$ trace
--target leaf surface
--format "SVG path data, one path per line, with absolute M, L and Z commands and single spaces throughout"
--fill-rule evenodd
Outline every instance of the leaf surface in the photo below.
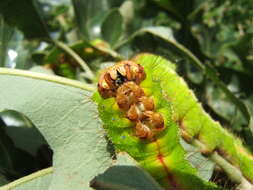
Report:
M 70 80 L 64 78 L 42 74 L 16 70 L 0 69 L 0 87 L 2 91 L 0 97 L 0 110 L 9 109 L 15 110 L 27 115 L 44 136 L 54 152 L 53 159 L 53 167 L 52 180 L 48 188 L 49 190 L 62 189 L 76 189 L 89 189 L 89 182 L 94 176 L 108 167 L 111 163 L 110 155 L 106 149 L 106 142 L 99 118 L 98 119 L 97 110 L 95 105 L 90 98 L 92 88 L 79 82 Z

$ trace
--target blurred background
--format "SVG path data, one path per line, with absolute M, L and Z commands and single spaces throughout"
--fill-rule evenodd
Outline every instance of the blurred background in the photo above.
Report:
M 176 63 L 178 72 L 188 83 L 203 104 L 206 111 L 227 128 L 243 140 L 248 149 L 253 150 L 252 121 L 253 101 L 253 3 L 249 0 L 223 0 L 217 1 L 207 0 L 91 0 L 2 0 L 0 4 L 0 67 L 23 69 L 58 75 L 88 83 L 96 83 L 96 74 L 99 70 L 120 60 L 128 59 L 142 52 L 148 52 L 160 55 Z M 0 181 L 6 183 L 32 172 L 52 165 L 52 151 L 43 137 L 36 129 L 26 116 L 12 110 L 0 111 L 0 147 L 3 146 L 0 161 Z M 27 160 L 21 165 L 16 161 L 17 157 Z M 30 139 L 36 141 L 26 142 Z

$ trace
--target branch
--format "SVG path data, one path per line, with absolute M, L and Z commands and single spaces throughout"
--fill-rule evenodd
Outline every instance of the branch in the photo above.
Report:
M 67 53 L 82 67 L 85 72 L 86 77 L 91 80 L 93 80 L 95 76 L 94 75 L 92 71 L 90 69 L 85 61 L 74 51 L 66 45 L 63 43 L 59 41 L 53 40 L 54 41 L 50 41 L 52 42 L 58 47 L 63 50 Z
M 253 190 L 253 185 L 245 178 L 244 177 L 239 169 L 234 166 L 222 157 L 215 151 L 210 154 L 207 156 L 221 168 L 224 170 L 224 171 L 228 176 L 230 180 L 237 184 L 238 184 L 237 190 Z M 204 147 L 206 147 L 203 143 L 196 139 L 193 139 L 191 143 L 192 144 L 200 149 L 207 149 Z

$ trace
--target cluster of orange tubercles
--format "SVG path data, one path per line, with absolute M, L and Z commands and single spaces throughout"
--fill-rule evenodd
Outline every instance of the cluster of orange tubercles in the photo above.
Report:
M 117 96 L 116 95 L 117 89 L 124 83 L 128 81 L 132 81 L 138 85 L 142 81 L 145 79 L 146 75 L 142 66 L 131 61 L 123 61 L 113 66 L 108 68 L 100 77 L 98 85 L 98 90 L 100 94 L 103 98 L 108 98 Z
M 161 114 L 154 111 L 155 107 L 153 99 L 150 97 L 146 96 L 143 90 L 139 85 L 146 77 L 146 75 L 142 66 L 131 61 L 126 61 L 118 63 L 114 66 L 107 69 L 101 76 L 99 80 L 98 86 L 98 90 L 101 96 L 105 98 L 115 97 L 117 103 L 119 107 L 125 114 L 128 119 L 135 123 L 135 135 L 141 138 L 145 138 L 150 139 L 158 132 L 164 129 L 164 120 Z

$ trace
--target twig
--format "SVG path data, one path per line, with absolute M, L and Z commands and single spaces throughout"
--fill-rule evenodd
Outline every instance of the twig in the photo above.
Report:
M 214 152 L 207 156 L 212 160 L 212 161 L 216 163 L 219 167 L 223 169 L 226 174 L 228 175 L 229 179 L 237 184 L 238 184 L 237 190 L 253 190 L 253 185 L 245 178 L 244 177 L 239 169 L 234 166 L 222 157 L 216 152 Z M 203 143 L 196 139 L 194 139 L 193 141 L 192 139 L 192 144 L 201 149 L 205 149 L 205 145 Z
M 72 57 L 73 57 L 78 64 L 82 67 L 85 72 L 86 77 L 91 80 L 93 80 L 95 76 L 94 75 L 92 71 L 90 69 L 85 61 L 74 51 L 66 45 L 63 43 L 59 41 L 53 40 L 52 42 L 58 47 L 65 51 L 67 53 Z

